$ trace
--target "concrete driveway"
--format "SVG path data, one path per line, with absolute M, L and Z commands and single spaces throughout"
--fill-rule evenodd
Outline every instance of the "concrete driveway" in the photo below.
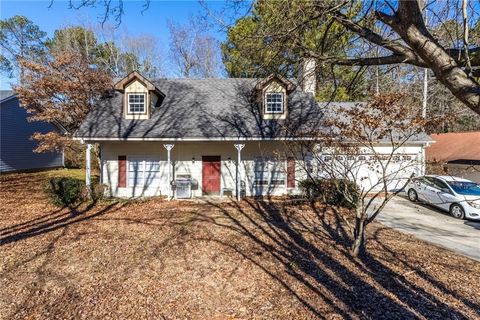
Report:
M 388 203 L 385 209 L 377 218 L 378 221 L 387 226 L 403 232 L 410 233 L 423 240 L 446 248 L 476 260 L 480 261 L 480 222 L 465 220 L 460 220 L 453 218 L 446 213 L 423 203 L 412 203 L 408 199 L 397 196 Z

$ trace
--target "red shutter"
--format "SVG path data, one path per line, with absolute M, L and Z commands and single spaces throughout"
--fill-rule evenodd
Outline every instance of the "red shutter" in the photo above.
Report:
M 126 186 L 126 177 L 127 161 L 126 156 L 118 156 L 118 173 L 119 171 L 118 180 L 118 187 L 121 188 L 125 188 Z
M 295 186 L 295 158 L 291 157 L 290 156 L 287 160 L 287 187 L 290 188 L 294 188 Z

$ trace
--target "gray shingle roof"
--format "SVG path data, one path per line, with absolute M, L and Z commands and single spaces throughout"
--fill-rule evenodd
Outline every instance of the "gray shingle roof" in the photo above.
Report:
M 5 99 L 7 98 L 15 95 L 15 92 L 12 90 L 0 90 L 0 101 Z
M 325 118 L 339 116 L 335 111 L 339 107 L 351 107 L 357 103 L 347 102 L 317 103 L 312 94 L 303 92 L 297 89 L 288 95 L 288 115 L 286 120 L 266 120 L 262 119 L 260 106 L 252 94 L 258 79 L 227 78 L 229 79 L 160 79 L 153 82 L 166 96 L 153 110 L 150 119 L 144 120 L 125 119 L 122 114 L 123 93 L 117 92 L 111 97 L 104 99 L 87 117 L 75 135 L 82 138 L 108 139 L 199 139 L 275 139 L 307 137 L 320 129 L 329 129 L 321 126 Z M 425 133 L 411 140 L 424 141 L 431 140 Z
M 144 120 L 124 119 L 122 115 L 122 104 L 123 94 L 116 92 L 113 97 L 105 99 L 90 113 L 75 135 L 84 138 L 161 138 L 165 139 L 188 138 L 204 139 L 219 138 L 274 138 L 291 137 L 303 134 L 317 126 L 321 118 L 319 108 L 314 99 L 313 95 L 297 90 L 288 95 L 288 116 L 286 120 L 262 120 L 260 108 L 252 96 L 253 88 L 257 81 L 253 79 L 168 79 L 152 81 L 166 96 L 159 106 L 154 108 L 150 119 Z
M 323 113 L 324 119 L 335 119 L 342 123 L 351 123 L 352 119 L 347 116 L 345 112 L 340 112 L 339 109 L 346 110 L 351 109 L 357 107 L 368 107 L 368 104 L 365 102 L 320 102 L 319 105 Z M 431 142 L 434 140 L 430 136 L 423 132 L 422 133 L 414 134 L 411 138 L 407 139 L 410 141 Z M 409 136 L 414 131 L 406 132 L 400 132 L 394 130 L 392 133 L 393 138 L 397 141 L 401 140 L 402 141 L 406 139 L 408 134 Z M 380 140 L 383 142 L 390 142 L 389 137 L 385 137 Z

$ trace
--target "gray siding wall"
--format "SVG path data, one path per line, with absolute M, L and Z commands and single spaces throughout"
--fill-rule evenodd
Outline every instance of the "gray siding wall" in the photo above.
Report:
M 27 122 L 28 115 L 25 109 L 19 106 L 19 100 L 15 97 L 2 102 L 0 106 L 0 172 L 16 171 L 20 170 L 39 169 L 57 167 L 63 166 L 63 154 L 58 152 L 38 153 L 33 152 L 37 145 L 36 142 L 30 139 L 31 135 L 36 132 L 46 133 L 55 130 L 54 126 L 48 123 L 40 122 Z

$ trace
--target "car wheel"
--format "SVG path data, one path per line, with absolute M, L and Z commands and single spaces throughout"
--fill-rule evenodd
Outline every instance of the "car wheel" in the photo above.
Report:
M 464 219 L 465 215 L 464 209 L 459 205 L 457 204 L 453 204 L 450 208 L 450 214 L 455 218 L 460 219 Z
M 409 189 L 408 194 L 408 196 L 409 200 L 413 202 L 418 201 L 418 197 L 417 192 L 413 189 Z

